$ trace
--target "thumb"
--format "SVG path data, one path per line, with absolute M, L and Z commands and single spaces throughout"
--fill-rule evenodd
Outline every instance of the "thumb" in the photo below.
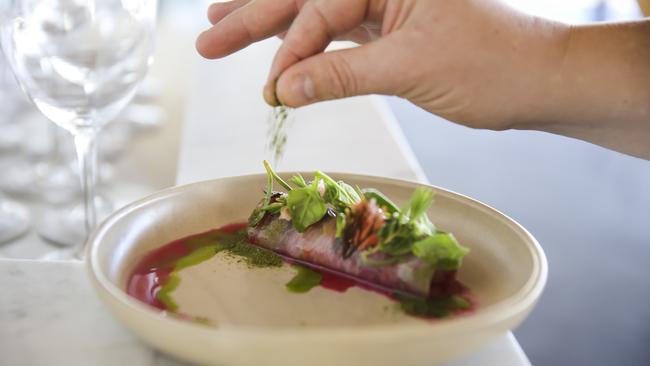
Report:
M 388 40 L 382 39 L 358 47 L 316 54 L 289 67 L 280 75 L 275 86 L 276 98 L 283 104 L 293 107 L 298 107 L 319 101 L 335 99 L 358 95 L 371 94 L 396 94 L 399 74 L 395 72 L 397 60 L 390 56 L 397 54 L 396 50 L 390 50 Z

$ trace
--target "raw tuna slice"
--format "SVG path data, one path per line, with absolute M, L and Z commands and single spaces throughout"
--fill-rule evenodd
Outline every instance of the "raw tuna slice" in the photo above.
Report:
M 341 240 L 335 238 L 336 224 L 334 217 L 328 215 L 318 223 L 311 226 L 304 232 L 300 233 L 294 229 L 289 221 L 282 219 L 277 215 L 268 215 L 254 227 L 248 227 L 248 239 L 253 243 L 287 257 L 328 270 L 337 272 L 392 292 L 400 292 L 425 297 L 438 292 L 440 287 L 440 281 L 453 281 L 453 273 L 436 273 L 435 268 L 414 256 L 399 263 L 385 266 L 375 267 L 364 265 L 358 252 L 354 252 L 351 256 L 344 258 L 342 254 L 344 248 Z

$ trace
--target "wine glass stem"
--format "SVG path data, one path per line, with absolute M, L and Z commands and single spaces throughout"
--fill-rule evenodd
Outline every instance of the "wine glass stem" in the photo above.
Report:
M 94 128 L 78 129 L 73 135 L 78 159 L 84 205 L 85 221 L 85 236 L 87 237 L 96 224 L 95 191 L 97 160 L 97 147 L 96 142 L 97 130 Z

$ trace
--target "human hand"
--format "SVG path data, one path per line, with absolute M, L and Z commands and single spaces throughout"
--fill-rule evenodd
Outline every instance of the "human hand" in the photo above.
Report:
M 400 96 L 439 116 L 471 127 L 499 130 L 513 128 L 539 130 L 578 138 L 640 157 L 650 158 L 650 66 L 650 19 L 629 22 L 571 26 L 521 14 L 494 0 L 236 0 L 213 4 L 208 11 L 213 27 L 200 35 L 197 41 L 197 50 L 207 58 L 224 57 L 254 42 L 276 35 L 284 39 L 272 64 L 264 94 L 269 105 L 280 103 L 296 107 L 323 100 L 373 93 Z M 327 44 L 336 39 L 349 39 L 361 43 L 360 47 L 324 53 Z
M 531 117 L 545 98 L 541 87 L 562 59 L 566 26 L 521 14 L 494 1 L 482 0 L 390 0 L 235 0 L 230 2 L 213 4 L 208 11 L 209 19 L 214 26 L 198 37 L 197 50 L 206 58 L 223 57 L 264 38 L 280 34 L 284 40 L 273 61 L 265 91 L 265 99 L 271 104 L 277 103 L 275 96 L 285 105 L 296 107 L 323 100 L 373 93 L 400 96 L 437 115 L 477 128 L 504 129 Z M 336 39 L 348 39 L 361 43 L 360 47 L 323 53 L 329 43 Z

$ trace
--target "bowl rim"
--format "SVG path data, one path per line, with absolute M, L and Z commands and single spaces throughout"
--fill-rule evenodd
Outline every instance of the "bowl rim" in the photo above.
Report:
M 380 182 L 384 184 L 413 188 L 420 186 L 431 188 L 452 198 L 495 216 L 523 238 L 533 263 L 530 276 L 517 292 L 507 298 L 485 307 L 478 312 L 442 320 L 433 325 L 426 321 L 406 324 L 382 324 L 363 326 L 309 327 L 305 328 L 299 327 L 275 328 L 252 326 L 235 326 L 217 327 L 194 323 L 177 318 L 143 303 L 131 297 L 122 289 L 115 285 L 101 269 L 99 254 L 102 239 L 111 228 L 125 216 L 154 202 L 202 186 L 229 180 L 260 179 L 267 175 L 263 173 L 224 177 L 174 186 L 158 191 L 125 206 L 108 217 L 93 231 L 86 242 L 85 261 L 87 273 L 103 301 L 107 302 L 101 292 L 111 297 L 123 307 L 139 315 L 154 321 L 170 322 L 170 326 L 179 327 L 211 337 L 228 337 L 229 342 L 263 338 L 271 342 L 280 342 L 290 339 L 299 339 L 303 341 L 322 341 L 335 335 L 350 342 L 415 337 L 428 336 L 439 333 L 446 334 L 459 333 L 497 326 L 530 310 L 542 294 L 548 275 L 548 264 L 544 251 L 532 234 L 516 221 L 493 207 L 462 194 L 430 184 L 379 176 L 348 173 L 326 172 L 331 176 L 349 180 L 361 179 Z M 278 172 L 282 176 L 299 173 L 306 176 L 314 172 Z

